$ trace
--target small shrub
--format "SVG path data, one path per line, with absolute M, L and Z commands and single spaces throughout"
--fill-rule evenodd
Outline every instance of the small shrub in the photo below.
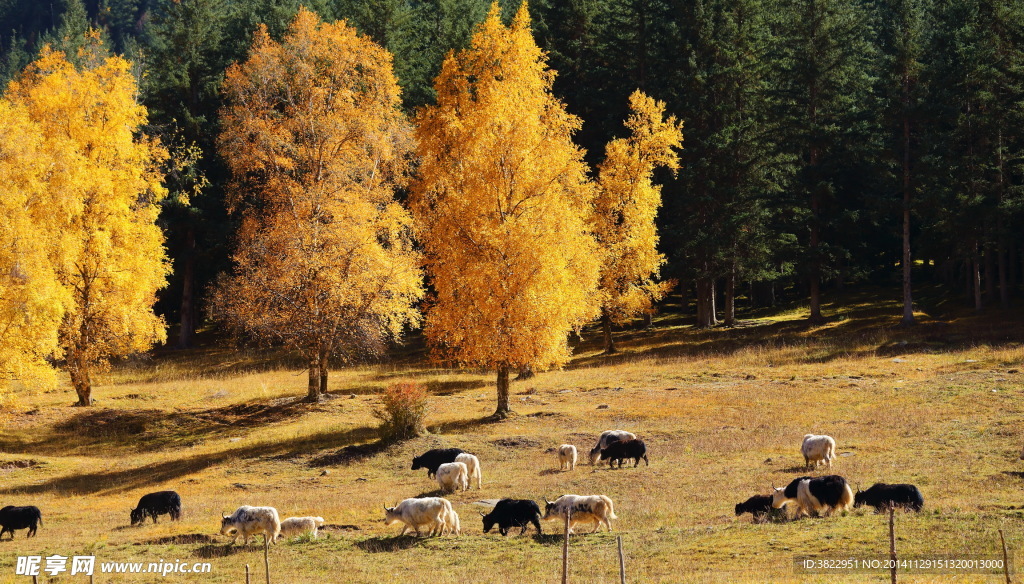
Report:
M 385 443 L 417 437 L 425 432 L 424 422 L 427 411 L 427 393 L 426 388 L 422 383 L 408 382 L 402 382 L 387 386 L 383 395 L 381 407 L 374 410 L 374 415 L 382 422 L 379 430 L 381 438 Z

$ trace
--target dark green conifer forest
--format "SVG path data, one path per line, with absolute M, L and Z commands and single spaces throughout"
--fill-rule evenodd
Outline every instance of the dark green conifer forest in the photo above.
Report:
M 554 91 L 584 123 L 576 139 L 593 165 L 610 139 L 623 135 L 628 96 L 638 88 L 667 104 L 667 111 L 685 122 L 681 171 L 659 175 L 664 200 L 659 220 L 661 250 L 669 260 L 660 277 L 679 281 L 671 296 L 694 312 L 697 326 L 733 325 L 742 313 L 786 302 L 808 303 L 811 322 L 829 318 L 822 299 L 837 291 L 870 286 L 903 301 L 903 323 L 913 324 L 915 303 L 999 311 L 1021 301 L 1024 275 L 1024 0 L 537 0 L 530 4 L 535 36 L 557 74 Z M 229 176 L 215 148 L 224 69 L 244 56 L 260 22 L 278 39 L 302 4 L 327 20 L 344 19 L 393 53 L 407 113 L 434 101 L 432 83 L 448 50 L 463 48 L 489 8 L 488 0 L 0 0 L 0 81 L 6 86 L 47 44 L 65 51 L 74 60 L 90 29 L 100 32 L 105 49 L 133 60 L 150 118 L 150 129 L 185 162 L 171 169 L 162 221 L 175 271 L 156 308 L 176 327 L 171 344 L 187 348 L 202 325 L 206 295 L 218 273 L 228 270 L 235 226 L 224 201 Z M 519 3 L 508 0 L 501 5 L 509 19 Z

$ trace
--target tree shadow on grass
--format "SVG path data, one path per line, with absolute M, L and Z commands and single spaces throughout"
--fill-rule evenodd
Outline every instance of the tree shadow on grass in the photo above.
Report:
M 558 469 L 549 468 L 540 471 L 538 476 L 547 476 L 561 474 L 564 472 L 572 472 L 570 471 L 562 471 Z
M 238 435 L 239 429 L 253 428 L 297 418 L 317 410 L 321 405 L 305 403 L 297 397 L 292 399 L 244 403 L 200 410 L 174 411 L 141 408 L 137 409 L 92 408 L 78 412 L 53 426 L 50 430 L 36 435 L 30 440 L 0 435 L 0 450 L 10 453 L 58 454 L 63 455 L 84 453 L 93 455 L 98 448 L 108 452 L 118 448 L 136 452 L 148 452 L 195 445 L 209 439 Z
M 240 554 L 262 552 L 262 543 L 248 546 L 229 544 L 210 544 L 201 546 L 193 550 L 192 555 L 196 557 L 206 559 L 227 557 Z
M 542 545 L 562 545 L 564 538 L 563 534 L 559 533 L 548 533 L 546 534 L 535 534 L 533 537 L 534 541 Z
M 379 441 L 362 444 L 354 444 L 348 445 L 332 453 L 320 455 L 307 462 L 310 467 L 339 466 L 347 466 L 355 462 L 359 462 L 383 452 L 387 449 L 388 444 L 378 440 Z
M 435 490 L 423 492 L 415 496 L 417 498 L 432 497 L 443 497 L 452 495 L 453 493 L 448 492 L 441 489 L 435 489 Z
M 392 552 L 409 549 L 418 546 L 420 538 L 410 535 L 388 537 L 384 536 L 367 538 L 367 539 L 356 542 L 355 546 L 366 552 L 371 553 Z
M 331 432 L 323 432 L 294 439 L 255 444 L 181 459 L 173 459 L 122 470 L 98 472 L 56 477 L 37 484 L 0 488 L 0 494 L 34 494 L 54 491 L 67 495 L 87 495 L 101 492 L 110 493 L 119 493 L 145 487 L 157 483 L 168 482 L 210 467 L 235 461 L 239 459 L 273 456 L 296 456 L 318 450 L 366 441 L 376 436 L 377 430 L 367 427 Z

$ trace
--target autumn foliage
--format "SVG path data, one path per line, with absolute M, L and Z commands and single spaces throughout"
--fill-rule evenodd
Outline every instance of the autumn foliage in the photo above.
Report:
M 661 187 L 653 183 L 654 169 L 665 166 L 675 172 L 680 165 L 676 151 L 682 143 L 682 124 L 673 116 L 665 118 L 665 104 L 636 91 L 630 97 L 631 114 L 625 123 L 631 136 L 614 140 L 607 145 L 605 159 L 599 167 L 598 188 L 595 209 L 594 232 L 604 252 L 605 260 L 601 269 L 600 284 L 603 295 L 602 317 L 605 333 L 606 351 L 614 352 L 610 328 L 611 323 L 626 324 L 632 318 L 646 311 L 669 290 L 672 282 L 660 282 L 656 280 L 665 258 L 657 249 L 659 240 L 655 220 L 661 201 Z
M 280 43 L 273 40 L 262 25 L 257 31 L 248 59 L 229 68 L 225 82 L 226 107 L 218 145 L 235 178 L 230 202 L 243 213 L 232 275 L 221 283 L 215 304 L 217 313 L 232 325 L 259 339 L 280 343 L 303 354 L 309 365 L 309 400 L 317 400 L 326 390 L 329 358 L 347 359 L 380 351 L 385 340 L 399 338 L 406 326 L 420 323 L 415 304 L 422 294 L 420 260 L 411 238 L 411 216 L 395 199 L 395 190 L 405 185 L 412 133 L 399 107 L 399 88 L 392 71 L 392 55 L 344 23 L 322 24 L 314 13 L 302 9 Z
M 160 169 L 168 154 L 158 143 L 138 133 L 146 121 L 146 109 L 136 102 L 137 86 L 128 61 L 119 57 L 101 58 L 83 48 L 80 69 L 68 62 L 62 52 L 46 50 L 7 90 L 3 107 L 9 112 L 0 123 L 25 140 L 14 144 L 5 133 L 4 148 L 9 154 L 0 165 L 0 175 L 7 175 L 16 187 L 3 205 L 18 205 L 3 237 L 13 239 L 13 256 L 4 257 L 5 285 L 14 295 L 4 295 L 3 318 L 21 332 L 17 341 L 4 340 L 3 352 L 13 351 L 22 358 L 4 358 L 4 369 L 39 367 L 41 357 L 63 355 L 81 406 L 91 404 L 91 374 L 110 358 L 142 351 L 165 338 L 164 322 L 152 312 L 157 290 L 164 286 L 170 269 L 163 249 L 163 235 L 156 223 L 159 201 L 164 197 Z M 56 332 L 59 348 L 53 346 Z M 59 319 L 57 331 L 51 326 Z
M 509 27 L 502 24 L 497 3 L 474 34 L 470 48 L 447 57 L 435 84 L 438 104 L 420 112 L 416 134 L 421 163 L 411 199 L 419 235 L 425 250 L 430 281 L 435 291 L 424 330 L 436 356 L 441 360 L 497 370 L 499 417 L 508 414 L 508 371 L 525 367 L 544 368 L 562 363 L 569 357 L 568 334 L 598 315 L 597 279 L 601 258 L 588 224 L 595 192 L 580 150 L 571 139 L 581 124 L 550 91 L 554 75 L 532 37 L 529 16 L 524 3 Z

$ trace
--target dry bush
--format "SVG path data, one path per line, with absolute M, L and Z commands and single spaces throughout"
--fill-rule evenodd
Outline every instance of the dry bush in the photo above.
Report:
M 373 412 L 375 417 L 382 421 L 379 430 L 381 440 L 385 442 L 391 442 L 418 437 L 426 431 L 424 422 L 427 411 L 427 393 L 425 384 L 413 382 L 401 382 L 387 386 L 382 397 L 382 403 L 380 408 L 375 408 Z

